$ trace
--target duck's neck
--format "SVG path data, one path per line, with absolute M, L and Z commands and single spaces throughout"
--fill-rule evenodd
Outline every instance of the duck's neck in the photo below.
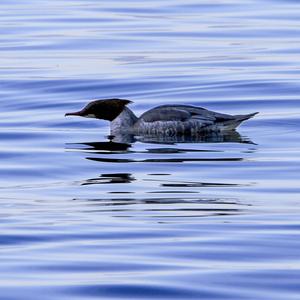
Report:
M 137 120 L 137 118 L 135 115 L 129 108 L 125 107 L 123 111 L 112 121 L 111 120 L 110 127 L 111 133 L 112 135 L 120 133 L 125 132 L 129 133 L 132 127 Z

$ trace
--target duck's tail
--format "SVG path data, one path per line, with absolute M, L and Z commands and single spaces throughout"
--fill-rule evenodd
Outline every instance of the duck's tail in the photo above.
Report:
M 251 118 L 255 116 L 255 115 L 259 113 L 257 112 L 253 113 L 244 115 L 235 115 L 234 114 L 233 119 L 225 121 L 223 124 L 224 128 L 224 130 L 233 130 L 237 128 L 242 122 Z

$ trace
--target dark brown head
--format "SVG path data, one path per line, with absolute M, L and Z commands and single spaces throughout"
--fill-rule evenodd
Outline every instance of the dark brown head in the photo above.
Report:
M 77 112 L 66 113 L 65 116 L 79 116 L 93 118 L 102 119 L 110 121 L 114 120 L 123 110 L 127 104 L 132 103 L 132 101 L 123 99 L 118 99 L 114 98 L 112 99 L 96 100 L 91 102 L 88 104 L 81 110 Z

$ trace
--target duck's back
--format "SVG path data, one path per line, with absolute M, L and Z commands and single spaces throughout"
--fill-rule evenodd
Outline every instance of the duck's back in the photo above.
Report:
M 201 131 L 222 130 L 232 130 L 243 121 L 253 116 L 253 114 L 247 115 L 240 115 L 236 116 L 215 112 L 199 107 L 184 105 L 161 105 L 150 110 L 141 115 L 134 126 L 135 131 L 139 133 L 159 134 L 160 133 L 174 134 L 185 133 L 197 133 Z
M 186 105 L 161 105 L 149 110 L 140 116 L 134 126 L 135 132 L 139 133 L 158 134 L 162 133 L 166 134 L 197 133 L 203 131 L 220 130 L 233 129 L 242 121 L 240 116 L 233 116 L 211 111 L 201 107 Z M 247 117 L 248 119 L 251 115 L 243 115 L 243 121 Z M 238 124 L 234 124 L 237 117 L 239 117 Z

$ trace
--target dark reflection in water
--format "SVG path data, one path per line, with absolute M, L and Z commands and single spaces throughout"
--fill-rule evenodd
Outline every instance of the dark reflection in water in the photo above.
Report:
M 74 201 L 85 201 L 89 203 L 91 208 L 87 211 L 100 211 L 103 213 L 112 213 L 112 216 L 116 217 L 141 218 L 180 218 L 214 216 L 234 215 L 246 213 L 246 207 L 252 205 L 241 203 L 236 199 L 214 198 L 209 199 L 207 198 L 196 197 L 192 198 L 188 197 L 180 197 L 177 196 L 173 197 L 140 198 L 131 197 L 113 198 L 102 198 L 74 199 Z
M 114 217 L 151 219 L 156 218 L 162 219 L 219 216 L 242 214 L 247 213 L 249 205 L 233 197 L 209 197 L 209 191 L 217 189 L 221 191 L 228 189 L 244 187 L 248 184 L 195 180 L 173 180 L 174 173 L 150 173 L 143 176 L 134 173 L 124 172 L 116 172 L 114 173 L 103 173 L 98 177 L 90 178 L 80 182 L 81 186 L 94 185 L 117 185 L 119 188 L 106 188 L 106 194 L 132 194 L 132 197 L 123 197 L 107 198 L 103 192 L 100 198 L 75 198 L 78 200 L 93 203 L 93 212 L 109 213 Z M 84 154 L 88 153 L 94 155 L 85 157 L 88 160 L 106 164 L 111 163 L 127 163 L 132 170 L 131 163 L 152 163 L 156 164 L 193 162 L 195 164 L 205 162 L 239 162 L 245 159 L 241 152 L 230 154 L 220 148 L 211 150 L 208 145 L 227 143 L 248 144 L 254 144 L 248 139 L 243 137 L 236 131 L 223 133 L 214 133 L 196 136 L 176 136 L 136 137 L 127 135 L 109 136 L 107 141 L 78 143 L 68 144 L 66 149 L 79 151 Z M 143 194 L 154 195 L 158 197 L 141 197 L 141 193 L 136 191 L 134 186 L 131 190 L 128 186 L 138 179 L 138 186 L 146 186 Z M 208 196 L 196 196 L 205 190 Z M 150 146 L 154 144 L 160 144 L 159 148 Z M 183 148 L 181 144 L 186 144 Z M 197 197 L 187 197 L 193 195 Z M 192 153 L 194 157 L 190 157 Z
M 107 141 L 77 143 L 67 144 L 66 149 L 83 153 L 86 159 L 104 164 L 119 163 L 127 163 L 129 168 L 135 172 L 125 172 L 103 173 L 97 177 L 89 178 L 78 183 L 83 186 L 88 186 L 107 185 L 106 192 L 101 188 L 101 198 L 76 198 L 77 200 L 91 202 L 95 207 L 91 211 L 101 211 L 101 213 L 109 213 L 115 217 L 140 218 L 178 218 L 233 215 L 245 213 L 249 210 L 244 209 L 249 205 L 233 197 L 215 197 L 209 196 L 210 191 L 217 189 L 222 190 L 245 187 L 249 185 L 232 182 L 222 182 L 192 179 L 186 180 L 173 179 L 174 173 L 149 173 L 142 176 L 132 167 L 130 163 L 138 163 L 142 165 L 146 163 L 160 164 L 169 163 L 182 163 L 191 162 L 195 164 L 225 162 L 239 162 L 245 159 L 241 152 L 235 153 L 226 153 L 222 147 L 216 149 L 207 147 L 209 145 L 226 143 L 247 144 L 254 144 L 249 140 L 235 131 L 223 133 L 214 132 L 209 135 L 187 136 L 152 136 L 136 137 L 128 135 L 108 136 Z M 136 190 L 135 186 L 144 186 L 143 194 L 154 195 L 158 197 L 141 197 L 141 193 Z M 131 197 L 122 197 L 108 198 L 107 194 L 131 194 Z M 209 194 L 206 196 L 196 196 L 204 191 Z M 134 181 L 138 181 L 132 188 L 129 188 Z M 161 146 L 154 148 L 153 144 Z M 114 184 L 114 189 L 108 186 Z M 189 198 L 188 195 L 196 195 Z
M 228 161 L 241 161 L 244 159 L 242 158 L 191 158 L 170 158 L 162 159 L 164 158 L 150 159 L 137 160 L 133 159 L 117 159 L 119 158 L 114 159 L 106 158 L 90 157 L 86 157 L 86 159 L 101 162 L 122 163 L 131 163 L 135 162 L 150 163 L 173 163 L 194 162 L 210 162 L 217 161 L 215 162 Z
M 255 144 L 247 138 L 243 137 L 236 131 L 231 131 L 229 132 L 213 132 L 209 134 L 188 136 L 189 135 L 167 136 L 169 135 L 142 136 L 136 137 L 132 135 L 128 135 L 108 136 L 108 141 L 98 142 L 86 142 L 67 144 L 66 150 L 78 150 L 82 152 L 86 152 L 98 154 L 130 153 L 169 154 L 174 154 L 194 152 L 220 152 L 220 150 L 200 149 L 176 148 L 176 144 L 193 144 L 197 143 L 201 144 L 208 143 L 238 143 Z M 244 159 L 241 157 L 233 157 L 193 158 L 186 157 L 182 158 L 174 158 L 170 157 L 166 158 L 131 159 L 125 158 L 85 157 L 86 159 L 94 161 L 116 163 L 130 163 L 137 162 L 152 163 L 167 162 L 169 163 L 217 161 L 240 161 Z M 142 151 L 129 150 L 135 142 L 141 142 L 147 144 L 173 145 L 175 147 L 148 148 Z
M 114 174 L 103 174 L 98 178 L 93 178 L 89 179 L 82 183 L 80 184 L 82 185 L 101 184 L 108 184 L 125 183 L 129 183 L 135 180 L 136 180 L 131 174 L 123 173 L 118 173 Z
M 67 149 L 72 149 L 72 146 L 73 145 L 81 145 L 88 146 L 84 148 L 80 148 L 82 152 L 83 151 L 87 151 L 94 150 L 92 151 L 101 154 L 101 153 L 118 152 L 126 152 L 131 146 L 130 144 L 115 142 L 111 140 L 107 141 L 101 142 L 87 142 L 81 143 L 67 144 Z M 73 149 L 77 149 L 75 148 L 73 148 Z
M 228 187 L 241 186 L 238 184 L 218 183 L 214 183 L 196 182 L 184 182 L 182 183 L 165 183 L 161 184 L 161 186 L 168 187 Z
M 158 182 L 163 187 L 188 187 L 186 188 L 195 187 L 229 187 L 246 186 L 241 184 L 225 183 L 202 182 L 196 182 L 188 181 L 190 182 L 180 181 L 161 180 L 157 179 L 142 179 L 145 181 Z M 98 178 L 94 178 L 88 179 L 80 184 L 82 185 L 101 184 L 131 183 L 136 180 L 131 173 L 113 173 L 111 174 L 101 174 Z
M 107 141 L 99 142 L 86 142 L 67 144 L 67 149 L 77 149 L 71 147 L 77 144 L 87 146 L 87 147 L 79 149 L 83 151 L 92 151 L 97 153 L 120 152 L 127 152 L 134 142 L 140 142 L 150 144 L 169 144 L 173 145 L 181 143 L 237 143 L 254 144 L 249 138 L 242 136 L 236 131 L 228 131 L 226 132 L 214 132 L 195 135 L 166 135 L 168 134 L 135 136 L 126 134 L 112 135 L 107 136 Z M 160 149 L 148 149 L 147 152 L 172 153 L 183 152 L 206 151 L 213 151 L 211 150 L 201 150 L 168 148 L 165 147 Z
M 110 154 L 122 152 L 129 152 L 129 148 L 132 146 L 130 144 L 120 143 L 114 142 L 110 140 L 106 141 L 100 142 L 86 142 L 70 143 L 66 144 L 65 150 L 74 150 L 82 152 L 91 152 L 97 154 Z

